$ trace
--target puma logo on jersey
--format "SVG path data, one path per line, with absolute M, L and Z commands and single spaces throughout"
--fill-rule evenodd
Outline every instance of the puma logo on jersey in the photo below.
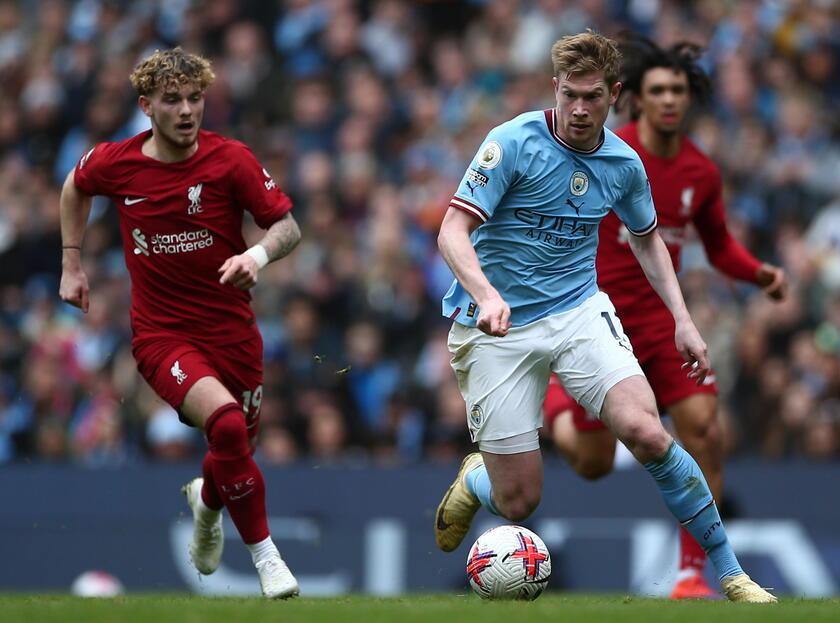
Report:
M 200 195 L 201 195 L 203 184 L 199 183 L 194 186 L 188 188 L 188 198 L 190 202 L 186 213 L 190 215 L 202 212 L 201 199 Z
M 149 199 L 149 197 L 125 197 L 124 202 L 128 206 L 136 204 Z
M 582 206 L 586 203 L 582 201 L 580 205 L 576 205 L 571 199 L 567 199 L 566 204 L 573 208 L 578 216 L 580 215 L 580 210 Z

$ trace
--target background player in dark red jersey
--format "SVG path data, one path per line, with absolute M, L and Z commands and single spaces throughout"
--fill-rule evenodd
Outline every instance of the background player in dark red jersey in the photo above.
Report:
M 268 530 L 263 477 L 252 457 L 262 393 L 262 342 L 250 304 L 249 289 L 257 283 L 259 268 L 290 253 L 300 239 L 300 231 L 290 212 L 291 203 L 245 145 L 201 129 L 205 91 L 215 77 L 208 61 L 177 48 L 156 52 L 139 63 L 131 76 L 141 109 L 150 118 L 152 129 L 123 142 L 98 144 L 82 157 L 63 185 L 60 204 L 63 253 L 60 297 L 87 312 L 89 305 L 89 286 L 81 261 L 81 247 L 92 195 L 108 195 L 119 211 L 125 258 L 132 282 L 132 348 L 139 371 L 158 394 L 178 410 L 181 420 L 204 429 L 209 448 L 202 465 L 203 476 L 182 487 L 196 521 L 190 553 L 197 570 L 207 575 L 217 569 L 223 549 L 221 510 L 226 507 L 253 559 L 265 597 L 284 598 L 298 594 L 298 584 L 274 545 Z M 247 249 L 242 234 L 243 210 L 248 210 L 266 233 L 259 243 Z
M 699 48 L 682 42 L 666 50 L 643 38 L 630 38 L 623 44 L 623 103 L 630 99 L 632 122 L 615 132 L 639 153 L 647 172 L 658 216 L 660 232 L 678 270 L 688 225 L 694 224 L 712 265 L 727 276 L 762 286 L 769 297 L 779 300 L 786 295 L 786 277 L 780 268 L 758 261 L 732 237 L 726 226 L 719 170 L 681 131 L 692 100 L 704 99 L 708 92 L 708 79 L 696 62 Z M 682 358 L 673 346 L 674 320 L 646 279 L 627 242 L 627 232 L 613 213 L 600 223 L 597 267 L 599 287 L 611 297 L 636 355 L 654 391 L 660 409 L 672 416 L 678 439 L 699 464 L 716 499 L 720 499 L 723 487 L 722 431 L 717 416 L 717 389 L 712 375 L 699 385 L 686 377 Z M 613 469 L 616 439 L 596 417 L 591 415 L 569 398 L 559 383 L 552 379 L 544 406 L 546 425 L 556 444 L 577 472 L 589 479 L 601 478 Z M 702 577 L 706 554 L 684 528 L 680 528 L 680 572 L 671 595 L 675 598 L 707 597 L 715 594 Z

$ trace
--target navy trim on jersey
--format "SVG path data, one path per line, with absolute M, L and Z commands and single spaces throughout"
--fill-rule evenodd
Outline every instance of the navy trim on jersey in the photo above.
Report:
M 547 126 L 552 137 L 563 147 L 571 151 L 582 154 L 592 154 L 599 150 L 603 145 L 605 141 L 605 133 L 602 127 L 600 139 L 596 146 L 588 150 L 583 150 L 576 148 L 569 144 L 560 137 L 556 130 L 556 109 L 550 109 L 544 111 Z

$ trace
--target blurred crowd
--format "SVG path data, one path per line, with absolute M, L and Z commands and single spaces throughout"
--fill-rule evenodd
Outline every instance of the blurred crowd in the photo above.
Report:
M 83 152 L 99 141 L 121 140 L 148 128 L 127 78 L 136 61 L 157 49 L 178 45 L 212 59 L 218 78 L 208 93 L 204 127 L 246 142 L 293 201 L 305 237 L 292 256 L 267 268 L 252 295 L 266 347 L 259 459 L 268 464 L 299 460 L 403 462 L 456 460 L 469 448 L 464 406 L 448 362 L 440 300 L 452 277 L 435 248 L 437 228 L 467 164 L 490 128 L 522 112 L 553 106 L 548 49 L 557 38 L 590 27 L 608 34 L 634 30 L 664 45 L 687 39 L 707 47 L 702 63 L 713 79 L 714 97 L 692 117 L 691 136 L 721 167 L 732 231 L 758 258 L 784 266 L 792 281 L 791 297 L 781 305 L 770 302 L 755 287 L 731 282 L 709 269 L 699 243 L 688 244 L 680 277 L 694 317 L 710 346 L 720 388 L 730 456 L 840 460 L 840 120 L 840 5 L 830 0 L 496 0 L 488 2 L 373 0 L 0 0 L 0 462 L 70 460 L 92 466 L 113 466 L 133 461 L 197 459 L 204 450 L 199 432 L 184 426 L 136 373 L 129 346 L 129 287 L 114 210 L 104 197 L 95 200 L 82 254 L 93 291 L 88 315 L 60 302 L 57 295 L 60 272 L 59 190 L 65 176 Z M 249 223 L 246 239 L 253 243 L 261 234 Z

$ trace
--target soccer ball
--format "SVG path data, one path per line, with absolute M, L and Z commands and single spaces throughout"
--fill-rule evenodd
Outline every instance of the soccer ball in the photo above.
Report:
M 121 582 L 114 576 L 107 572 L 95 570 L 91 570 L 80 574 L 74 581 L 70 590 L 74 595 L 82 597 L 113 597 L 124 593 L 124 588 Z
M 481 597 L 487 599 L 507 599 L 534 600 L 542 593 L 546 586 L 551 572 L 551 561 L 549 552 L 540 537 L 526 528 L 516 525 L 503 525 L 489 530 L 482 534 L 471 547 L 467 559 L 467 574 L 471 587 Z

